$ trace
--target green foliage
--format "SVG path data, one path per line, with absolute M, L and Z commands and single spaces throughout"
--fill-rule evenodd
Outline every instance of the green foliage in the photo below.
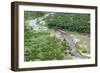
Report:
M 30 20 L 43 16 L 45 14 L 47 14 L 47 12 L 41 12 L 29 11 L 25 11 L 24 14 L 25 23 L 24 24 L 24 60 L 27 61 L 45 60 L 61 60 L 65 59 L 65 49 L 69 48 L 66 42 L 56 39 L 58 38 L 52 37 L 51 38 L 50 33 L 51 29 L 50 29 L 47 31 L 36 31 L 31 28 L 32 27 L 28 25 L 27 21 Z M 88 14 L 71 13 L 57 13 L 50 14 L 50 11 L 49 13 L 50 15 L 44 18 L 43 20 L 46 21 L 46 25 L 50 28 L 55 28 L 64 29 L 70 31 L 89 33 L 90 31 L 90 15 Z M 76 47 L 78 51 L 82 50 L 78 44 L 76 44 Z M 84 49 L 83 52 L 86 52 Z M 36 22 L 39 23 L 39 22 L 40 21 Z M 68 58 L 67 55 L 66 58 Z
M 39 17 L 43 16 L 45 13 L 45 12 L 32 11 L 24 11 L 24 19 L 27 20 L 33 19 Z
M 25 61 L 29 61 L 42 60 L 52 60 L 57 59 L 55 60 L 60 60 L 64 59 L 64 54 L 65 56 L 64 51 L 66 48 L 66 43 L 65 42 L 61 42 L 61 41 L 53 37 L 51 37 L 47 34 L 49 34 L 49 32 L 42 32 L 44 31 L 40 32 L 35 32 L 34 30 L 33 35 L 34 35 L 29 41 L 29 39 L 25 41 Z
M 50 12 L 45 12 L 31 11 L 26 11 L 25 10 L 24 15 L 25 20 L 28 20 L 37 18 L 42 16 L 46 14 L 48 14 L 50 15 L 43 19 L 46 21 L 46 22 L 49 28 L 55 28 L 66 29 L 70 31 L 74 31 L 88 33 L 90 32 L 90 15 L 88 14 L 84 14 L 80 13 L 82 14 L 78 13 L 54 13 L 50 14 Z
M 89 33 L 90 31 L 90 15 L 89 14 L 85 14 L 73 13 L 55 13 L 51 15 L 50 14 L 47 18 L 43 19 L 46 21 L 49 28 L 53 28 L 66 29 L 70 31 L 74 31 L 81 32 Z
M 27 25 L 29 24 L 24 22 L 24 41 L 31 39 L 33 35 L 33 29 L 32 31 L 31 26 Z

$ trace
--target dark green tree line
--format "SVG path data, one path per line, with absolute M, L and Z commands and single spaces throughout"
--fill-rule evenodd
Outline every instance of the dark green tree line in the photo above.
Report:
M 54 13 L 53 15 L 49 15 L 48 17 L 44 19 L 46 21 L 49 28 L 53 28 L 66 29 L 70 31 L 74 31 L 81 32 L 89 33 L 90 31 L 90 15 L 89 14 L 85 14 L 73 13 Z

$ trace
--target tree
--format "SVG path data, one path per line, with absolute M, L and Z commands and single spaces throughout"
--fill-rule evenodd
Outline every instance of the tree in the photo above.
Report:
M 50 15 L 46 18 L 44 19 L 46 22 L 49 28 L 53 28 L 66 29 L 70 31 L 74 31 L 88 33 L 90 32 L 90 15 L 89 14 L 85 14 L 73 13 L 55 13 L 51 15 Z
M 32 11 L 24 11 L 24 19 L 27 20 L 35 19 L 35 18 L 43 16 L 45 13 L 45 12 Z

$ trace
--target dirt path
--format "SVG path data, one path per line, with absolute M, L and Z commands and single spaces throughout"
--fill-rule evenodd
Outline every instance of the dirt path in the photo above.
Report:
M 69 46 L 69 52 L 77 58 L 79 58 L 84 59 L 89 57 L 83 55 L 76 50 L 75 43 L 74 39 L 69 35 L 68 34 L 67 35 L 65 31 L 58 29 L 60 30 L 56 30 L 61 33 L 61 35 L 67 43 Z

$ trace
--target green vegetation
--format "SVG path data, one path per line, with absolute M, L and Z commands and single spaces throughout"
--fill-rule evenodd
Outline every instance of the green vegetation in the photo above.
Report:
M 64 54 L 65 56 L 64 52 L 66 48 L 66 43 L 64 42 L 62 42 L 54 37 L 50 37 L 48 34 L 50 33 L 48 32 L 41 32 L 33 31 L 33 35 L 35 35 L 31 37 L 33 38 L 25 40 L 25 61 L 29 61 L 42 60 L 55 60 L 53 59 L 57 60 L 61 60 L 64 59 Z
M 55 13 L 46 12 L 30 11 L 24 11 L 24 61 L 35 61 L 39 60 L 37 61 L 52 60 L 58 60 L 69 59 L 73 59 L 73 56 L 70 54 L 65 54 L 65 51 L 69 48 L 68 43 L 65 42 L 67 41 L 62 41 L 53 36 L 51 36 L 52 32 L 52 30 L 57 29 L 62 29 L 66 32 L 69 32 L 69 34 L 72 34 L 76 36 L 80 36 L 80 33 L 90 33 L 90 15 L 88 14 L 71 13 L 57 13 L 59 12 Z M 48 27 L 48 30 L 45 30 L 37 31 L 32 28 L 27 21 L 36 19 L 37 18 L 41 17 L 46 15 L 47 14 L 49 15 L 45 17 L 42 20 L 46 22 L 46 27 Z M 77 51 L 84 53 L 89 53 L 87 54 L 91 53 L 87 51 L 87 48 L 83 48 L 79 46 L 79 44 L 84 45 L 83 43 L 82 43 L 85 39 L 81 38 L 79 38 L 80 40 L 80 42 L 76 43 L 76 47 Z M 40 25 L 41 20 L 39 20 L 37 20 L 37 24 Z M 86 42 L 90 43 L 90 41 L 86 39 L 86 41 Z M 87 43 L 84 44 L 87 45 Z M 85 37 L 88 38 L 90 37 Z M 90 49 L 89 47 L 88 49 Z
M 48 16 L 48 17 L 44 19 L 46 21 L 49 28 L 53 28 L 66 29 L 70 31 L 73 31 L 85 33 L 89 33 L 90 31 L 90 15 L 89 14 L 85 14 L 73 13 L 55 13 Z
M 35 12 L 31 11 L 24 11 L 24 20 L 29 20 L 39 17 L 43 16 L 45 13 L 46 12 L 42 12 L 34 11 Z

